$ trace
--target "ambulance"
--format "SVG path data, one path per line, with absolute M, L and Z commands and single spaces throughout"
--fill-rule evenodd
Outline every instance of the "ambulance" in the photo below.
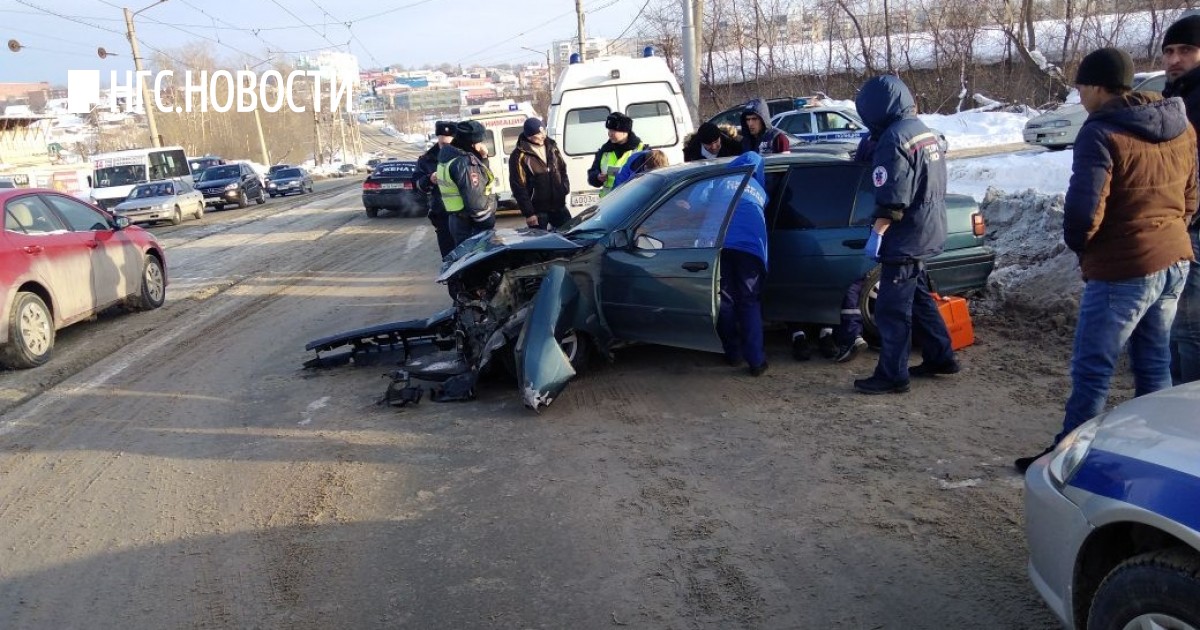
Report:
M 599 201 L 599 189 L 588 185 L 587 173 L 596 153 L 608 139 L 605 122 L 610 112 L 619 111 L 633 119 L 633 131 L 648 147 L 663 150 L 671 164 L 682 164 L 685 137 L 694 131 L 693 122 L 683 93 L 674 74 L 661 57 L 655 57 L 653 47 L 646 47 L 641 58 L 605 57 L 579 62 L 578 55 L 573 55 L 556 82 L 546 123 L 548 135 L 557 142 L 566 163 L 571 186 L 568 202 L 569 209 L 576 214 Z
M 489 157 L 489 166 L 495 178 L 494 190 L 499 196 L 500 209 L 509 210 L 518 209 L 509 186 L 509 172 L 508 167 L 509 157 L 515 148 L 523 129 L 525 120 L 537 116 L 531 102 L 500 101 L 490 101 L 481 105 L 462 108 L 461 120 L 476 120 L 486 129 L 485 142 Z

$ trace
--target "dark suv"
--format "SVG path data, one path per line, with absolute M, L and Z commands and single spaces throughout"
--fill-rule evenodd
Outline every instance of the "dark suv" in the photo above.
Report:
M 205 204 L 213 206 L 218 210 L 223 209 L 225 205 L 234 204 L 244 209 L 252 198 L 259 204 L 266 203 L 266 192 L 258 175 L 247 164 L 237 163 L 214 166 L 204 170 L 196 180 L 194 187 L 204 195 Z

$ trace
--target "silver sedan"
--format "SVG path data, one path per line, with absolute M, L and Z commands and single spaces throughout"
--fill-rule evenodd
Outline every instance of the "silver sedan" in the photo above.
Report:
M 1030 553 L 1029 574 L 1041 596 L 1068 628 L 1131 630 L 1139 629 L 1200 630 L 1200 381 L 1133 399 L 1080 426 L 1052 451 L 1029 467 L 1025 479 L 1026 531 Z
M 203 218 L 205 206 L 203 194 L 193 188 L 184 179 L 175 179 L 148 182 L 134 187 L 125 201 L 117 205 L 113 210 L 114 214 L 128 218 L 132 223 L 150 223 L 165 221 L 177 226 L 186 217 Z

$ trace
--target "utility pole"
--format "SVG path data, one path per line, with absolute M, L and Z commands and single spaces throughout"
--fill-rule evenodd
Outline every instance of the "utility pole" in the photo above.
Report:
M 582 6 L 582 0 L 576 0 L 578 42 L 580 61 L 582 62 L 586 60 L 585 47 L 585 37 L 584 14 Z
M 344 162 L 348 161 L 344 121 L 344 113 L 340 111 L 336 112 L 337 118 L 337 124 L 340 137 L 340 141 L 342 160 Z
M 323 155 L 322 139 L 320 125 L 319 113 L 314 109 L 313 116 L 315 136 L 314 164 L 318 166 L 323 164 Z
M 270 157 L 266 144 L 258 106 L 256 106 L 253 111 L 261 153 L 263 164 L 267 166 L 271 165 Z M 249 65 L 243 65 L 246 71 L 250 70 Z
M 691 117 L 693 121 L 698 120 L 698 68 L 696 51 L 693 0 L 681 0 L 684 18 L 682 47 L 683 51 L 684 75 L 685 86 L 684 91 Z
M 127 30 L 127 38 L 131 45 L 133 59 L 141 94 L 144 109 L 151 137 L 152 147 L 162 147 L 162 140 L 158 133 L 155 115 L 155 109 L 153 100 L 150 94 L 149 86 L 141 80 L 140 74 L 143 70 L 142 59 L 140 55 L 133 19 L 138 14 L 167 0 L 158 0 L 157 2 L 135 12 L 131 12 L 127 7 L 123 9 L 125 22 Z

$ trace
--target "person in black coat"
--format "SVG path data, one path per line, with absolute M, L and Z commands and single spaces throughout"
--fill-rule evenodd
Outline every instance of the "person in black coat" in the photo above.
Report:
M 454 248 L 455 244 L 449 228 L 449 218 L 435 180 L 439 153 L 443 145 L 450 144 L 454 136 L 456 123 L 448 121 L 437 121 L 435 125 L 437 140 L 417 161 L 417 177 L 414 183 L 418 190 L 429 195 L 428 217 L 435 230 L 436 239 L 440 253 L 443 258 Z
M 570 186 L 565 162 L 555 141 L 547 137 L 543 122 L 537 118 L 530 118 L 525 121 L 523 131 L 509 159 L 509 177 L 511 191 L 529 227 L 546 229 L 550 226 L 559 227 L 572 218 L 566 206 L 566 199 Z
M 716 125 L 710 122 L 704 122 L 698 129 L 686 142 L 683 151 L 684 162 L 688 162 L 723 157 L 731 157 L 741 155 L 743 151 L 740 142 L 727 134 Z

